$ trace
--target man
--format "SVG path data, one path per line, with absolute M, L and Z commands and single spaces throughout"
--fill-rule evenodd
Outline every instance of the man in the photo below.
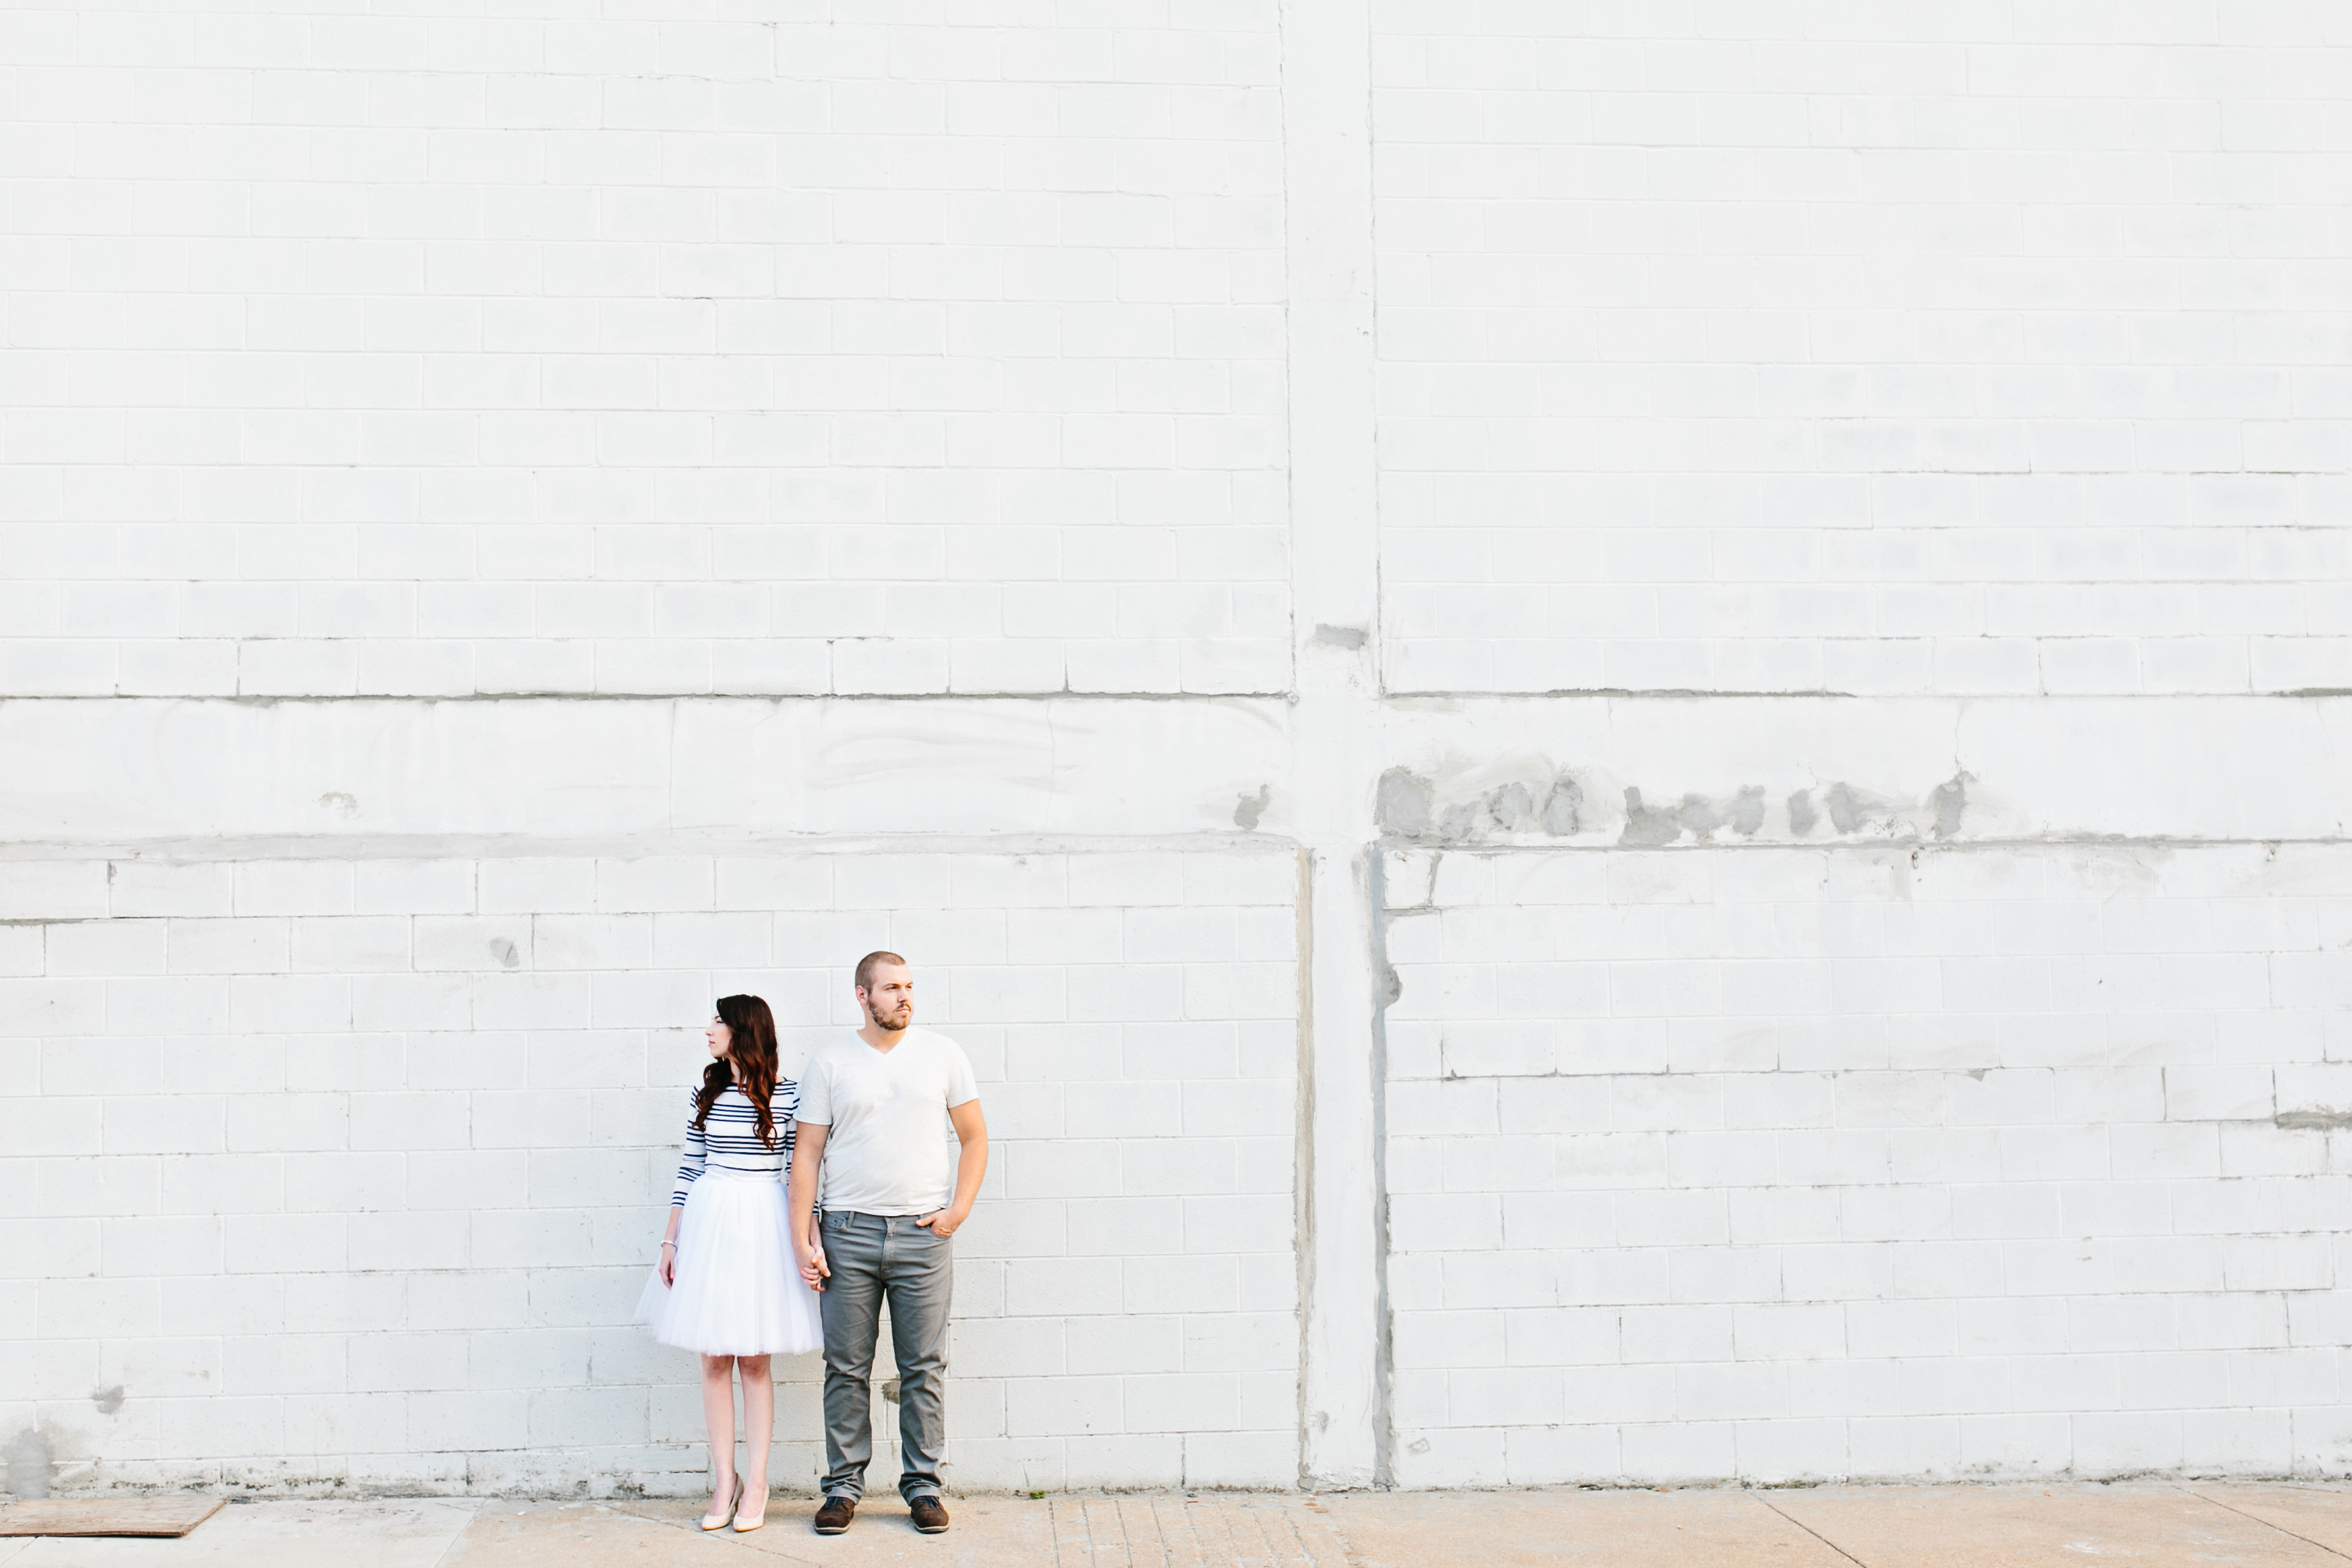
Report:
M 987 1161 L 987 1137 L 971 1065 L 959 1045 L 934 1031 L 912 1028 L 913 983 L 905 958 L 879 950 L 858 961 L 854 988 L 866 1021 L 857 1030 L 818 1048 L 804 1067 L 789 1192 L 791 1234 L 803 1277 L 820 1295 L 825 1367 L 824 1406 L 828 1467 L 815 1532 L 838 1535 L 851 1523 L 871 1456 L 869 1385 L 882 1303 L 887 1299 L 899 1383 L 901 1490 L 916 1529 L 929 1534 L 949 1529 L 939 1478 L 945 1437 L 943 1386 L 951 1276 L 950 1238 L 965 1220 L 978 1194 Z M 961 1148 L 950 1178 L 942 1121 L 952 1125 Z M 822 1175 L 822 1214 L 811 1228 Z

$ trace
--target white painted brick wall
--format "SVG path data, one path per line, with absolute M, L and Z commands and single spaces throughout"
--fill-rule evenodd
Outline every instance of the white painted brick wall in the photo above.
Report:
M 1876 693 L 2279 692 L 2350 685 L 2352 386 L 2343 369 L 2347 143 L 2339 134 L 2352 68 L 2338 9 L 2314 0 L 2267 5 L 1433 6 L 1375 0 L 1384 633 L 1392 690 L 1681 689 Z
M 726 5 L 596 18 L 478 6 L 404 16 L 14 9 L 0 27 L 3 379 L 0 392 L 0 686 L 14 693 L 216 695 L 1281 691 L 1290 665 L 1284 536 L 1281 172 L 1274 7 L 1247 3 L 1062 17 L 1027 6 L 872 8 L 795 4 L 759 21 Z
M 1451 1482 L 2176 1469 L 2352 1471 L 2337 1382 L 2341 998 L 2347 666 L 2345 23 L 2326 5 L 1406 5 L 1385 0 L 699 5 L 575 18 L 491 4 L 378 13 L 105 9 L 0 12 L 0 1436 L 47 1432 L 69 1482 L 360 1483 L 427 1490 L 694 1485 L 700 1422 L 681 1369 L 627 1328 L 709 996 L 751 984 L 808 1032 L 845 1015 L 841 967 L 877 940 L 905 947 L 982 1067 L 1001 1152 L 964 1254 L 953 1460 L 965 1485 Z M 804 1469 L 815 1416 L 801 1368 L 782 1423 Z
M 1392 855 L 1387 944 L 1402 991 L 1387 1014 L 1387 1118 L 1399 1480 L 1414 1485 L 2162 1470 L 2338 1473 L 2352 1458 L 2352 1407 L 2340 1385 L 2351 1041 L 2344 1034 L 2352 861 L 2339 846 L 2251 845 L 2191 849 L 1780 849 Z
M 0 1337 L 7 1340 L 0 1427 L 46 1431 L 74 1479 L 477 1489 L 701 1485 L 702 1420 L 691 1356 L 655 1345 L 628 1322 L 660 1229 L 711 997 L 750 988 L 778 1009 L 787 1068 L 854 1016 L 846 973 L 859 953 L 887 944 L 915 960 L 924 1014 L 972 1054 L 994 1143 L 984 1200 L 961 1238 L 949 1404 L 956 1482 L 971 1488 L 1116 1484 L 1288 1485 L 1298 1472 L 1294 1087 L 1297 1057 L 1293 853 L 1266 850 L 1155 854 L 290 860 L 236 863 L 0 862 L 19 917 L 0 934 L 0 1186 L 21 1197 L 1 1222 Z M 809 1482 L 822 1467 L 815 1357 L 780 1363 L 780 1476 Z

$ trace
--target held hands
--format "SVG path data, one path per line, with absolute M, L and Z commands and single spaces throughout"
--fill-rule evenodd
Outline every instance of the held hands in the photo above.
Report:
M 818 1223 L 813 1216 L 808 1228 L 806 1252 L 800 1264 L 800 1275 L 812 1291 L 822 1292 L 824 1288 L 824 1281 L 831 1273 L 824 1252 Z
M 813 1218 L 804 1240 L 804 1250 L 799 1264 L 800 1276 L 812 1291 L 822 1292 L 830 1271 L 817 1222 Z M 943 1239 L 950 1238 L 969 1215 L 950 1207 L 919 1218 L 916 1225 L 931 1228 L 934 1234 Z M 665 1269 L 670 1267 L 666 1257 Z

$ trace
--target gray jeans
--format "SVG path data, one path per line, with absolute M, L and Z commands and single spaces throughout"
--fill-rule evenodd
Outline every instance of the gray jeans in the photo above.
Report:
M 869 1385 L 883 1302 L 887 1299 L 899 1384 L 900 1493 L 908 1500 L 940 1493 L 945 1435 L 943 1395 L 951 1284 L 951 1241 L 916 1223 L 916 1218 L 827 1211 L 822 1218 L 822 1239 L 830 1274 L 820 1298 L 824 1345 L 824 1406 L 828 1467 L 824 1493 L 860 1500 L 872 1449 Z

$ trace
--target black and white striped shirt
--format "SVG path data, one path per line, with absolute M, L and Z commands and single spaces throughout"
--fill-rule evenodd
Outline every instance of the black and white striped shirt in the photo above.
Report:
M 777 1140 L 772 1148 L 759 1136 L 756 1107 L 740 1087 L 730 1084 L 719 1094 L 701 1129 L 691 1125 L 698 1089 L 689 1092 L 688 1123 L 682 1162 L 672 1198 L 673 1207 L 684 1206 L 691 1186 L 708 1166 L 754 1173 L 766 1172 L 782 1175 L 795 1139 L 799 1092 L 796 1082 L 780 1077 L 770 1104 Z

